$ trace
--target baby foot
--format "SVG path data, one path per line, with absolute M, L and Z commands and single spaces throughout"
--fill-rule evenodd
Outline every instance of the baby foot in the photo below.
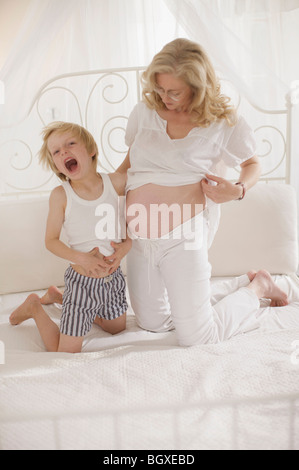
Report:
M 34 307 L 38 304 L 40 304 L 40 300 L 37 294 L 30 294 L 27 298 L 17 309 L 13 311 L 9 318 L 10 323 L 13 325 L 17 325 L 33 317 L 34 309 Z
M 63 295 L 61 291 L 55 286 L 50 286 L 46 293 L 40 298 L 40 302 L 45 305 L 55 303 L 62 304 L 62 299 Z

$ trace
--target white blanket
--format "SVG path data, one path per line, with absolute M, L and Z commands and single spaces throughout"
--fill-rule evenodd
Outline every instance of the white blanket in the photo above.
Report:
M 203 345 L 185 349 L 176 346 L 175 333 L 155 334 L 139 329 L 130 311 L 127 330 L 113 337 L 94 326 L 84 343 L 83 352 L 79 354 L 47 353 L 32 320 L 14 328 L 8 324 L 9 314 L 28 294 L 19 294 L 1 296 L 0 339 L 5 343 L 5 364 L 0 365 L 0 449 L 231 449 L 276 449 L 299 448 L 299 283 L 295 277 L 281 276 L 276 279 L 289 293 L 291 303 L 288 307 L 272 309 L 264 305 L 261 311 L 258 329 L 216 345 Z M 52 317 L 59 323 L 60 310 L 54 305 L 45 308 Z M 219 280 L 214 284 L 220 293 L 224 283 Z

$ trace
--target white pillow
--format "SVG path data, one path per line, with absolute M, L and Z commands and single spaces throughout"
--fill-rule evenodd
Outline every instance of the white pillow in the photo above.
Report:
M 0 201 L 0 219 L 1 223 L 0 236 L 0 294 L 6 294 L 14 292 L 22 292 L 46 289 L 51 285 L 64 286 L 64 273 L 70 262 L 59 258 L 50 252 L 45 247 L 45 235 L 46 223 L 48 212 L 48 197 L 40 197 L 23 200 L 13 201 Z M 124 261 L 121 266 L 125 275 L 126 268 Z M 61 239 L 65 240 L 63 233 Z
M 265 269 L 274 274 L 287 274 L 296 272 L 298 265 L 297 211 L 296 193 L 293 187 L 285 184 L 271 183 L 267 184 L 260 182 L 246 193 L 244 200 L 240 201 L 232 201 L 221 206 L 221 218 L 219 228 L 209 252 L 209 259 L 212 266 L 212 276 L 235 276 L 243 274 L 252 269 Z
M 234 201 L 222 205 L 222 214 L 219 228 L 209 253 L 213 276 L 234 276 L 242 274 L 251 269 L 266 269 L 272 273 L 286 274 L 296 272 L 298 264 L 297 219 L 296 197 L 295 190 L 290 186 L 282 184 L 269 184 L 259 183 L 247 193 L 243 201 Z M 48 210 L 48 197 L 12 201 L 0 201 L 0 294 L 45 289 L 51 285 L 64 286 L 64 272 L 69 263 L 57 257 L 46 250 L 44 243 L 45 229 Z
M 43 197 L 14 201 L 1 201 L 0 206 L 0 219 L 1 223 L 0 238 L 0 294 L 15 292 L 19 292 L 43 289 L 48 287 L 53 284 L 61 287 L 64 283 L 64 272 L 69 263 L 66 261 L 58 258 L 47 250 L 44 244 L 46 223 L 48 211 L 48 197 Z

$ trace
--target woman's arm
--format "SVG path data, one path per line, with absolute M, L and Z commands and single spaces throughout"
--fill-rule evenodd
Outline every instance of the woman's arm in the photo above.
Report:
M 130 150 L 129 150 L 126 156 L 126 157 L 122 163 L 116 170 L 116 172 L 121 173 L 123 174 L 127 172 L 127 171 L 130 167 Z
M 239 199 L 243 193 L 243 189 L 241 185 L 237 185 L 223 178 L 217 177 L 213 175 L 206 175 L 206 178 L 217 183 L 216 185 L 211 185 L 206 181 L 202 179 L 202 189 L 206 196 L 216 203 L 222 203 Z M 258 157 L 254 156 L 240 165 L 241 169 L 239 181 L 243 183 L 246 191 L 253 187 L 258 182 L 261 173 L 261 169 Z
M 245 189 L 248 190 L 254 186 L 258 181 L 261 175 L 261 166 L 259 160 L 257 156 L 255 156 L 241 164 L 241 171 L 239 179 L 240 183 L 241 182 L 245 185 Z M 242 193 L 242 191 L 240 195 L 241 197 Z M 240 187 L 239 190 L 240 192 Z

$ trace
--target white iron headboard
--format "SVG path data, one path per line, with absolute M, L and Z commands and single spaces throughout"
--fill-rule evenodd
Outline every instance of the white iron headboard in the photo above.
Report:
M 44 125 L 55 120 L 76 122 L 87 128 L 95 136 L 100 152 L 100 170 L 109 172 L 119 166 L 127 151 L 124 141 L 124 133 L 128 117 L 134 105 L 141 97 L 140 76 L 144 67 L 125 68 L 88 71 L 62 75 L 55 77 L 43 85 L 34 98 L 26 118 L 11 128 L 0 128 L 0 195 L 2 199 L 23 197 L 48 193 L 57 183 L 56 177 L 42 168 L 38 161 L 37 155 L 41 144 L 40 132 Z M 286 108 L 278 110 L 265 110 L 254 106 L 240 96 L 227 81 L 222 80 L 223 93 L 228 94 L 255 131 L 258 144 L 258 154 L 261 158 L 263 171 L 261 180 L 291 183 L 292 162 L 293 113 L 294 107 L 299 101 L 299 86 L 291 91 L 286 98 Z M 227 177 L 235 178 L 234 169 Z

